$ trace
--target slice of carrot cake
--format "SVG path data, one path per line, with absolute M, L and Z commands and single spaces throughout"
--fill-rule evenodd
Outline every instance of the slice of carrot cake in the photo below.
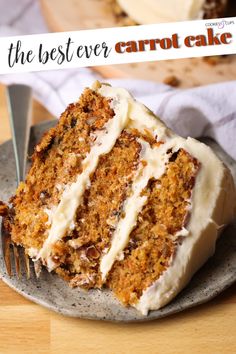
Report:
M 35 261 L 41 262 L 49 271 L 53 271 L 69 282 L 70 286 L 87 289 L 109 287 L 124 305 L 134 306 L 144 314 L 167 304 L 186 285 L 193 275 L 214 252 L 216 241 L 224 225 L 232 221 L 236 213 L 236 192 L 230 172 L 216 156 L 209 147 L 191 138 L 183 139 L 167 128 L 161 120 L 135 99 L 125 90 L 96 82 L 91 89 L 86 89 L 78 102 L 70 105 L 62 115 L 56 126 L 48 131 L 36 147 L 32 160 L 32 165 L 25 182 L 21 183 L 10 201 L 8 209 L 4 208 L 4 223 L 10 233 L 13 242 L 24 247 L 29 256 Z

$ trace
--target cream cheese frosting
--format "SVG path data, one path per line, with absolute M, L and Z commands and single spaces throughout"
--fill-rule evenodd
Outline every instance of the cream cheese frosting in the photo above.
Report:
M 176 135 L 169 129 L 143 105 L 137 102 L 123 89 L 117 89 L 107 86 L 102 86 L 99 93 L 116 101 L 120 95 L 125 95 L 129 101 L 129 126 L 135 126 L 138 130 L 149 129 L 152 134 L 164 143 L 156 156 L 162 153 L 162 158 L 167 158 L 167 151 L 171 148 L 173 152 L 178 151 L 181 147 L 201 163 L 201 168 L 197 176 L 196 181 L 191 200 L 191 217 L 188 226 L 178 232 L 178 236 L 184 236 L 185 238 L 176 255 L 171 261 L 170 266 L 157 281 L 144 291 L 141 297 L 135 307 L 145 315 L 151 310 L 158 309 L 166 304 L 174 298 L 188 282 L 196 271 L 204 264 L 209 257 L 213 255 L 217 238 L 222 230 L 222 226 L 228 224 L 236 215 L 236 193 L 234 183 L 231 175 L 229 171 L 208 146 L 194 139 L 190 138 L 185 139 Z M 118 259 L 118 256 L 127 244 L 128 240 L 127 233 L 124 233 L 124 238 L 120 237 L 119 232 L 117 238 L 113 238 L 114 243 L 112 243 L 111 248 L 112 262 L 109 258 L 109 268 L 103 268 L 106 257 L 101 262 L 102 266 L 101 271 L 105 273 L 104 269 L 111 269 L 111 263 Z M 146 154 L 146 160 L 149 165 L 151 159 L 150 155 Z M 127 221 L 127 228 L 134 223 L 129 223 L 129 218 Z M 165 169 L 164 167 L 161 172 L 164 173 Z
M 155 283 L 145 290 L 135 307 L 145 315 L 149 310 L 158 309 L 167 303 L 185 286 L 192 276 L 214 252 L 216 240 L 223 226 L 231 221 L 236 214 L 236 196 L 234 184 L 230 173 L 209 147 L 191 138 L 185 139 L 176 135 L 158 118 L 143 105 L 135 100 L 125 89 L 113 88 L 108 85 L 95 84 L 92 88 L 105 97 L 111 99 L 110 104 L 114 111 L 114 117 L 107 122 L 103 130 L 97 132 L 95 142 L 83 163 L 83 170 L 74 183 L 64 186 L 62 196 L 59 205 L 46 211 L 49 216 L 48 222 L 50 226 L 47 238 L 40 251 L 32 249 L 31 253 L 36 260 L 41 259 L 47 266 L 49 270 L 53 270 L 56 266 L 51 256 L 51 250 L 53 245 L 64 236 L 67 230 L 72 228 L 77 209 L 81 202 L 85 190 L 90 187 L 90 176 L 96 169 L 100 156 L 111 151 L 123 129 L 128 128 L 135 128 L 142 132 L 148 131 L 161 145 L 157 147 L 152 147 L 141 138 L 137 141 L 141 144 L 140 162 L 132 184 L 130 193 L 124 204 L 124 217 L 119 220 L 111 240 L 111 244 L 102 258 L 100 264 L 100 270 L 103 280 L 105 280 L 115 261 L 123 258 L 123 252 L 129 241 L 129 236 L 136 224 L 138 215 L 145 204 L 146 198 L 141 194 L 151 178 L 160 178 L 165 172 L 169 157 L 169 151 L 176 152 L 182 148 L 199 161 L 201 165 L 189 203 L 191 215 L 188 225 L 180 230 L 176 236 L 183 236 L 184 240 L 178 248 L 167 269 Z
M 201 19 L 203 15 L 203 11 L 202 10 L 205 0 L 178 0 L 180 1 L 170 0 L 117 0 L 122 9 L 135 21 L 140 24 L 148 24 L 164 22 L 171 22 L 188 20 Z
M 173 299 L 186 285 L 194 274 L 206 261 L 210 257 L 214 254 L 216 241 L 223 226 L 232 221 L 236 214 L 236 195 L 233 181 L 229 171 L 225 168 L 223 164 L 215 155 L 210 148 L 194 139 L 189 138 L 185 141 L 181 141 L 181 146 L 193 156 L 201 163 L 201 168 L 197 177 L 192 197 L 191 210 L 191 217 L 187 228 L 188 234 L 184 241 L 178 248 L 175 256 L 172 260 L 170 265 L 158 280 L 147 289 L 146 289 L 135 307 L 145 315 L 149 310 L 158 309 L 162 307 Z

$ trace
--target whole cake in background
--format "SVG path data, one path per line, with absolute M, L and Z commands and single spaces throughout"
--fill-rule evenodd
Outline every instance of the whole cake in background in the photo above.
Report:
M 189 281 L 193 275 L 214 252 L 216 241 L 224 226 L 233 220 L 236 214 L 236 192 L 230 171 L 216 156 L 210 148 L 195 139 L 179 137 L 142 104 L 138 102 L 125 90 L 96 82 L 92 87 L 85 90 L 78 102 L 70 105 L 62 115 L 56 126 L 48 131 L 36 147 L 32 159 L 32 165 L 25 182 L 21 183 L 7 206 L 1 208 L 5 228 L 10 232 L 12 242 L 24 247 L 30 257 L 66 280 L 70 286 L 87 289 L 108 287 L 125 306 L 134 306 L 145 315 L 150 310 L 158 309 L 173 299 Z
M 215 18 L 224 16 L 227 10 L 228 0 L 159 0 L 111 0 L 116 1 L 120 9 L 134 21 L 138 24 L 148 24 L 166 22 L 170 22 L 190 20 Z M 119 14 L 118 10 L 115 11 Z

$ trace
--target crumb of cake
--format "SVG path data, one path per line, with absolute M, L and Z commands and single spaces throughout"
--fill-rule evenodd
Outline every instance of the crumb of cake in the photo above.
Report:
M 206 63 L 212 66 L 215 66 L 221 63 L 222 63 L 222 61 L 220 57 L 221 56 L 208 56 L 210 57 L 205 57 L 204 56 L 203 61 Z
M 178 87 L 181 83 L 180 79 L 174 75 L 169 75 L 171 76 L 167 76 L 163 81 L 164 84 L 174 87 Z
M 4 203 L 0 201 L 0 216 L 4 216 L 3 217 L 7 215 L 8 213 L 8 206 Z
M 210 57 L 205 57 L 201 59 L 207 64 L 212 65 L 210 66 L 215 66 L 217 65 L 231 62 L 232 58 L 229 56 L 208 56 Z

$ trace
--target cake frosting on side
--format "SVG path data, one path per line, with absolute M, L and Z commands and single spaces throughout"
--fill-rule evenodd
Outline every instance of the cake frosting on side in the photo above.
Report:
M 148 24 L 164 22 L 169 22 L 191 20 L 213 18 L 223 16 L 226 9 L 227 0 L 184 0 L 180 1 L 170 0 L 141 0 L 137 1 L 133 0 L 117 0 L 118 3 L 123 10 L 135 21 L 140 24 Z
M 233 182 L 229 172 L 216 157 L 209 148 L 193 139 L 188 138 L 183 146 L 186 150 L 200 162 L 201 168 L 197 176 L 191 199 L 191 215 L 186 226 L 186 235 L 183 243 L 179 245 L 168 269 L 162 274 L 158 280 L 145 290 L 136 306 L 143 314 L 147 314 L 148 310 L 162 307 L 175 297 L 186 285 L 190 280 L 192 276 L 206 261 L 210 257 L 214 254 L 216 241 L 222 230 L 232 219 L 235 214 L 235 192 Z
M 85 289 L 109 287 L 123 304 L 134 306 L 145 315 L 150 310 L 158 309 L 173 299 L 188 282 L 193 275 L 214 252 L 216 241 L 222 230 L 236 216 L 236 193 L 231 174 L 210 148 L 194 139 L 179 137 L 142 104 L 138 102 L 125 90 L 96 82 L 91 89 L 86 89 L 78 102 L 68 107 L 61 117 L 56 127 L 51 129 L 36 147 L 31 168 L 25 182 L 20 185 L 8 208 L 8 215 L 4 217 L 4 223 L 11 234 L 12 241 L 24 247 L 31 258 L 62 277 L 73 287 L 81 287 Z

